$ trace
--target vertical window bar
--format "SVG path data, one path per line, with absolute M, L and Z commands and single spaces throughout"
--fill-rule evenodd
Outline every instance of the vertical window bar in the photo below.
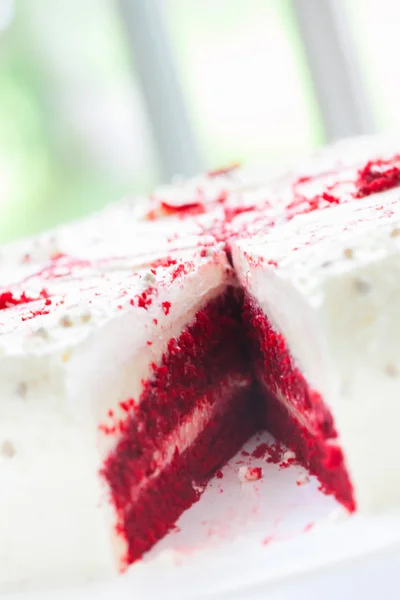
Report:
M 328 141 L 344 137 L 373 133 L 375 128 L 371 110 L 364 88 L 356 51 L 348 26 L 346 9 L 343 0 L 290 0 L 305 50 L 323 120 Z
M 119 0 L 132 58 L 137 68 L 146 103 L 161 163 L 163 179 L 169 179 L 176 174 L 190 176 L 204 169 L 204 163 L 190 124 L 168 35 L 162 6 L 163 0 Z

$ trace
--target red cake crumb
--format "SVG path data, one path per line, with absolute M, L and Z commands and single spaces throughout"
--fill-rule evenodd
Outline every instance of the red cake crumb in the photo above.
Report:
M 292 458 L 288 459 L 279 463 L 279 468 L 282 469 L 286 469 L 293 465 L 297 464 L 298 462 L 296 458 Z
M 270 544 L 270 543 L 274 541 L 274 540 L 273 536 L 268 536 L 262 540 L 262 545 L 266 546 Z
M 222 479 L 223 477 L 223 473 L 220 469 L 216 471 L 216 476 L 218 479 Z
M 255 458 L 262 458 L 265 456 L 268 449 L 268 444 L 266 443 L 261 443 L 263 444 L 259 444 L 252 453 L 252 456 Z
M 253 458 L 266 458 L 266 462 L 274 464 L 278 464 L 281 460 L 284 449 L 282 445 L 278 442 L 268 443 L 265 442 L 258 445 L 252 453 Z
M 276 441 L 268 445 L 267 452 L 268 455 L 266 463 L 270 463 L 275 464 L 279 464 L 282 459 L 282 454 L 283 456 L 284 449 L 282 445 L 279 441 Z
M 152 303 L 152 298 L 151 294 L 154 292 L 154 288 L 150 287 L 149 287 L 140 294 L 137 298 L 137 303 L 138 307 L 145 308 L 147 311 L 148 305 L 149 307 Z M 134 300 L 131 300 L 131 303 L 134 304 Z
M 255 481 L 261 479 L 262 475 L 262 468 L 260 467 L 251 467 L 243 466 L 241 467 L 240 467 L 238 472 L 239 478 L 242 482 Z
M 186 262 L 185 264 L 183 263 L 177 266 L 177 268 L 173 270 L 172 275 L 172 281 L 173 281 L 180 276 L 186 273 L 191 263 Z
M 121 401 L 119 404 L 121 408 L 124 412 L 129 413 L 135 406 L 135 402 L 133 398 L 129 398 L 129 399 L 125 401 Z
M 162 307 L 165 315 L 168 315 L 170 311 L 171 305 L 171 303 L 167 301 L 163 301 L 165 302 L 162 302 Z
M 165 257 L 156 260 L 152 262 L 153 271 L 152 269 L 153 274 L 155 274 L 158 267 L 168 267 L 177 264 L 177 260 L 170 257 Z
M 257 267 L 263 264 L 264 262 L 264 257 L 260 256 L 256 258 L 255 258 L 249 253 L 245 251 L 243 253 L 247 260 L 250 265 Z
M 302 474 L 296 481 L 296 485 L 301 486 L 307 483 L 309 483 L 310 479 L 311 478 L 307 475 L 309 474 Z
M 400 156 L 396 156 L 389 160 L 385 160 L 379 159 L 368 162 L 364 168 L 359 171 L 359 177 L 356 184 L 358 188 L 356 198 L 362 198 L 372 194 L 382 192 L 391 189 L 400 185 Z

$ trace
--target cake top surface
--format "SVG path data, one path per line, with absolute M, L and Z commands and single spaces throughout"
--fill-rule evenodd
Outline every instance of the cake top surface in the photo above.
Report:
M 226 269 L 228 278 L 230 268 L 218 245 L 209 250 L 202 245 L 211 241 L 201 234 L 194 236 L 195 223 L 177 233 L 169 220 L 167 228 L 162 222 L 152 223 L 148 221 L 128 220 L 126 211 L 131 213 L 131 203 L 116 206 L 116 216 L 111 208 L 101 214 L 80 223 L 40 236 L 4 247 L 2 255 L 3 268 L 0 273 L 0 352 L 45 352 L 51 349 L 78 342 L 86 337 L 88 333 L 111 319 L 127 313 L 135 314 L 143 322 L 154 320 L 162 322 L 169 313 L 167 298 L 172 287 L 181 288 L 181 301 L 183 305 L 193 292 L 191 282 L 194 275 L 206 266 Z M 209 284 L 204 273 L 204 289 Z
M 242 169 L 236 165 L 185 181 L 181 180 L 157 189 L 146 203 L 138 203 L 133 199 L 124 200 L 84 220 L 29 239 L 7 245 L 0 250 L 0 346 L 22 350 L 22 346 L 40 348 L 54 336 L 56 342 L 76 339 L 121 311 L 146 311 L 154 299 L 159 311 L 164 312 L 160 292 L 178 280 L 184 291 L 186 278 L 208 263 L 225 264 L 224 251 L 236 244 L 247 252 L 253 262 L 288 272 L 312 270 L 314 279 L 318 274 L 346 269 L 361 257 L 370 260 L 378 245 L 391 249 L 398 242 L 390 232 L 397 229 L 400 176 L 400 157 L 389 147 L 369 140 L 337 145 L 322 151 L 312 160 L 277 171 Z M 377 234 L 369 238 L 362 233 L 374 229 L 388 228 L 387 240 L 383 243 Z M 325 254 L 336 255 L 336 260 L 322 258 Z

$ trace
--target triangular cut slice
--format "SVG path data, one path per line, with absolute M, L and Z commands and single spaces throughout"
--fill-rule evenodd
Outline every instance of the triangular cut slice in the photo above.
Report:
M 400 368 L 400 267 L 399 230 L 400 214 L 399 191 L 395 189 L 365 198 L 362 203 L 349 203 L 293 218 L 290 222 L 267 233 L 235 242 L 231 251 L 236 272 L 245 291 L 244 318 L 251 349 L 251 359 L 263 395 L 267 429 L 297 453 L 298 458 L 318 476 L 325 489 L 333 494 L 349 509 L 376 509 L 398 502 L 400 495 L 400 477 L 396 476 L 398 459 L 396 425 L 392 410 L 398 399 Z

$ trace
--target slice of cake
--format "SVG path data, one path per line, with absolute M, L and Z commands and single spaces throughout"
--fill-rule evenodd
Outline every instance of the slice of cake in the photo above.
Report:
M 397 475 L 398 456 L 395 413 L 400 389 L 400 283 L 400 190 L 396 188 L 364 199 L 295 217 L 284 225 L 273 228 L 267 233 L 233 243 L 233 262 L 240 281 L 245 290 L 244 318 L 251 349 L 252 362 L 264 397 L 265 425 L 275 436 L 295 451 L 298 458 L 317 475 L 326 490 L 333 493 L 348 509 L 377 509 L 400 502 L 400 479 Z
M 243 346 L 237 343 L 241 331 L 240 294 L 224 251 L 198 248 L 175 249 L 193 245 L 187 233 L 176 237 L 170 220 L 167 228 L 145 222 L 128 221 L 124 230 L 121 219 L 114 216 L 119 229 L 104 236 L 113 211 L 106 211 L 102 217 L 4 249 L 0 296 L 0 378 L 2 389 L 0 428 L 0 582 L 84 579 L 118 572 L 152 546 L 174 524 L 181 512 L 199 498 L 200 490 L 218 466 L 234 454 L 255 429 L 255 419 L 248 402 L 252 383 Z M 129 227 L 133 242 L 123 235 Z

